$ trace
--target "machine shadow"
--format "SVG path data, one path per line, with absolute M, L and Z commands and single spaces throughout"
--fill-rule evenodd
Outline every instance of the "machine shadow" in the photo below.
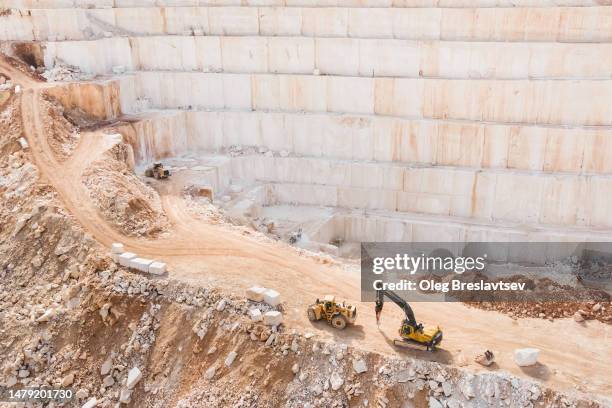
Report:
M 344 330 L 339 330 L 324 322 L 311 321 L 310 323 L 313 329 L 321 330 L 326 332 L 332 335 L 335 341 L 341 341 L 349 345 L 355 345 L 356 342 L 365 338 L 365 331 L 363 326 L 358 324 L 348 325 Z
M 388 344 L 398 353 L 403 356 L 409 356 L 428 361 L 432 361 L 444 364 L 450 364 L 454 361 L 451 353 L 450 352 L 439 347 L 438 346 L 434 352 L 425 350 L 425 346 L 410 342 L 405 342 L 406 347 L 395 346 L 394 342 L 395 338 L 389 337 L 384 331 L 379 328 L 378 330 L 384 338 L 387 344 Z
M 540 363 L 536 363 L 535 365 L 526 367 L 520 367 L 522 372 L 530 377 L 538 379 L 543 381 L 547 381 L 551 376 L 551 372 L 547 365 Z

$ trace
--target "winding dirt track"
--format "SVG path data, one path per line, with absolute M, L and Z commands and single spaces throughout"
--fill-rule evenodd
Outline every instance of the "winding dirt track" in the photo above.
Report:
M 46 84 L 38 83 L 0 59 L 0 71 L 8 72 L 14 81 L 21 84 L 24 90 L 21 98 L 22 120 L 34 160 L 40 170 L 42 179 L 54 187 L 68 210 L 88 232 L 104 245 L 119 241 L 138 254 L 163 260 L 169 264 L 171 277 L 195 284 L 212 283 L 237 293 L 254 283 L 278 289 L 285 303 L 285 320 L 288 325 L 316 333 L 321 338 L 331 338 L 372 351 L 418 357 L 450 364 L 457 363 L 462 355 L 473 370 L 484 370 L 473 362 L 473 356 L 485 349 L 493 349 L 497 357 L 498 369 L 508 371 L 518 376 L 536 378 L 554 388 L 567 390 L 577 385 L 586 391 L 609 397 L 612 393 L 612 371 L 608 368 L 612 357 L 610 326 L 595 321 L 580 325 L 569 319 L 550 321 L 538 319 L 513 320 L 501 314 L 468 308 L 460 303 L 419 303 L 413 305 L 417 319 L 428 325 L 439 324 L 445 333 L 442 349 L 434 353 L 417 350 L 398 350 L 391 345 L 402 316 L 391 304 L 386 307 L 380 327 L 376 325 L 372 304 L 360 303 L 360 283 L 358 274 L 334 265 L 325 265 L 312 258 L 301 255 L 283 243 L 256 239 L 236 229 L 208 224 L 191 216 L 182 198 L 178 194 L 162 193 L 162 203 L 172 226 L 170 236 L 156 240 L 126 237 L 111 227 L 92 204 L 80 177 L 88 165 L 100 157 L 113 141 L 99 132 L 83 133 L 78 147 L 66 162 L 57 162 L 45 138 L 39 110 L 41 93 Z M 312 325 L 305 316 L 305 306 L 328 292 L 359 306 L 357 325 L 341 332 L 332 329 L 324 323 Z M 541 348 L 541 365 L 527 369 L 518 368 L 512 361 L 512 350 L 527 346 Z

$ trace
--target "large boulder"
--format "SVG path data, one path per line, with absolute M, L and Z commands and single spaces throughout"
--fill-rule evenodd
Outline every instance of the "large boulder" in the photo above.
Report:
M 255 322 L 259 322 L 263 320 L 263 316 L 261 312 L 258 308 L 251 308 L 253 309 L 249 309 L 248 314 L 250 316 L 251 320 Z
M 265 325 L 273 326 L 277 326 L 281 324 L 283 320 L 283 318 L 282 313 L 281 313 L 277 311 L 269 311 L 264 314 L 263 319 Z
M 344 381 L 342 377 L 338 372 L 334 371 L 330 377 L 329 381 L 330 381 L 331 386 L 332 390 L 336 391 L 337 390 L 343 385 Z
M 149 266 L 148 272 L 151 274 L 160 275 L 164 274 L 166 272 L 167 268 L 167 264 L 163 262 L 153 261 Z
M 246 296 L 249 300 L 257 302 L 262 302 L 264 299 L 264 293 L 265 293 L 267 289 L 263 287 L 254 286 L 246 290 Z
M 359 374 L 363 373 L 367 371 L 367 366 L 365 360 L 361 359 L 354 359 L 352 363 L 354 371 Z
M 516 349 L 514 352 L 514 359 L 517 365 L 522 367 L 535 365 L 538 361 L 540 350 L 535 348 L 525 348 L 521 349 Z
M 231 366 L 237 356 L 237 354 L 235 351 L 231 351 L 226 358 L 224 362 L 224 363 L 227 367 Z
M 82 404 L 82 408 L 93 408 L 97 406 L 97 399 L 94 397 L 90 399 L 83 405 Z
M 264 302 L 268 304 L 273 307 L 278 305 L 281 303 L 280 296 L 279 292 L 276 291 L 272 289 L 269 289 L 264 292 L 263 296 L 264 298 Z
M 138 256 L 134 253 L 129 252 L 125 252 L 119 256 L 118 260 L 121 266 L 128 267 L 130 266 L 130 261 Z
M 142 374 L 139 368 L 137 367 L 133 367 L 128 373 L 127 381 L 126 386 L 127 384 L 128 389 L 133 389 L 136 385 L 141 379 L 142 378 Z

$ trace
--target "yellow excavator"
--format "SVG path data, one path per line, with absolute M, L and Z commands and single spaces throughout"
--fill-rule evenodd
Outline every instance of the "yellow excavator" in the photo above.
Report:
M 400 326 L 399 333 L 401 340 L 394 340 L 394 345 L 402 347 L 406 347 L 408 342 L 412 341 L 422 345 L 425 345 L 428 351 L 435 351 L 436 346 L 440 344 L 443 336 L 442 332 L 438 326 L 428 328 L 424 328 L 422 324 L 417 323 L 413 312 L 409 304 L 398 295 L 392 291 L 382 290 L 376 290 L 376 304 L 375 308 L 377 325 L 379 322 L 384 303 L 385 296 L 399 306 L 405 312 L 405 318 Z

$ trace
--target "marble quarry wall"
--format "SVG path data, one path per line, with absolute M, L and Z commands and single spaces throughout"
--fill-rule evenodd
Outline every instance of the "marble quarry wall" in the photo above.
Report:
M 141 163 L 194 152 L 221 153 L 233 146 L 251 146 L 274 154 L 253 153 L 218 161 L 216 187 L 222 191 L 234 181 L 266 186 L 266 205 L 283 203 L 331 207 L 341 210 L 317 232 L 323 241 L 335 234 L 350 240 L 423 240 L 429 238 L 456 240 L 606 240 L 612 237 L 612 216 L 605 198 L 612 194 L 612 59 L 612 1 L 602 0 L 241 0 L 56 0 L 7 0 L 7 10 L 0 14 L 0 39 L 8 45 L 36 41 L 47 69 L 71 65 L 84 74 L 99 76 L 94 83 L 74 83 L 70 94 L 60 94 L 65 105 L 88 99 L 96 118 L 125 121 L 118 126 Z

